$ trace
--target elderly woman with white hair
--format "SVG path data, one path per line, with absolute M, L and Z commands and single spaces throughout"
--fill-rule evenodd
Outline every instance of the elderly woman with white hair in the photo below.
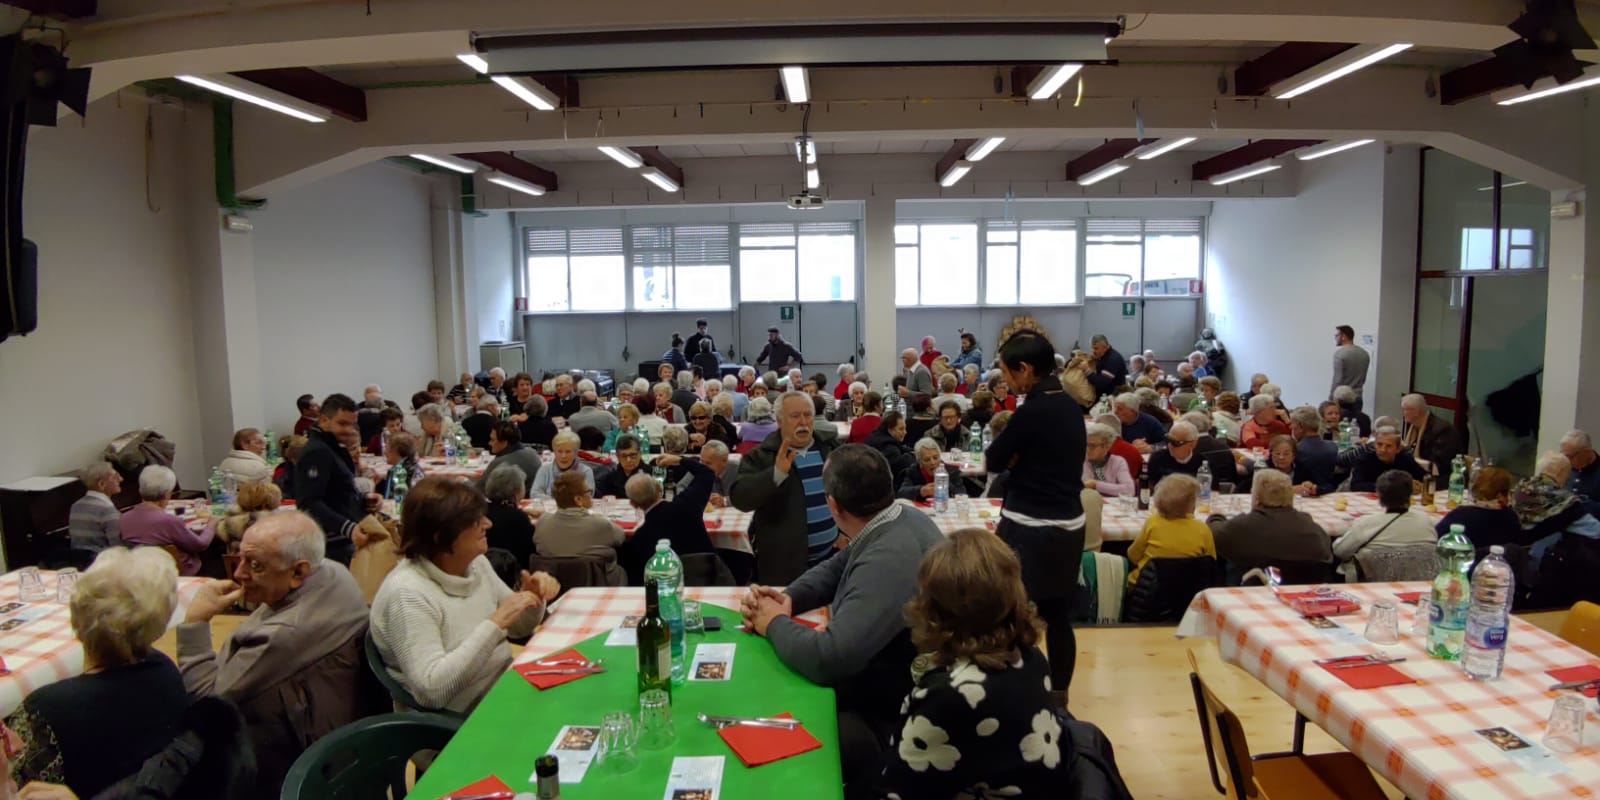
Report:
M 592 491 L 595 485 L 592 469 L 577 456 L 581 444 L 578 435 L 571 431 L 562 431 L 553 439 L 552 458 L 543 465 L 534 479 L 531 492 L 534 497 L 545 499 L 551 497 L 551 487 L 556 476 L 563 473 L 576 471 L 584 476 L 586 485 Z
M 751 398 L 747 407 L 747 420 L 739 430 L 739 442 L 751 442 L 759 444 L 778 427 L 772 405 L 765 397 Z
M 1341 419 L 1355 422 L 1359 429 L 1359 436 L 1364 439 L 1370 437 L 1375 426 L 1371 417 L 1359 409 L 1360 397 L 1351 387 L 1342 385 L 1334 389 L 1331 399 L 1338 406 Z
M 428 404 L 417 411 L 417 418 L 423 434 L 418 439 L 418 453 L 425 457 L 445 455 L 444 441 L 455 435 L 455 424 L 452 420 L 450 411 L 440 404 Z
M 856 383 L 856 369 L 854 365 L 848 362 L 839 364 L 836 371 L 838 380 L 833 388 L 832 395 L 836 401 L 843 401 L 848 394 L 851 384 Z
M 1274 437 L 1282 435 L 1291 435 L 1291 429 L 1279 416 L 1275 398 L 1265 390 L 1251 398 L 1248 408 L 1250 418 L 1243 423 L 1240 434 L 1240 446 L 1249 449 L 1267 449 Z
M 654 414 L 666 424 L 681 424 L 685 421 L 681 410 L 672 403 L 673 390 L 672 385 L 666 382 L 658 382 L 652 386 L 651 392 L 655 403 Z
M 1135 480 L 1125 459 L 1111 454 L 1111 449 L 1117 434 L 1113 429 L 1103 424 L 1094 423 L 1087 426 L 1086 437 L 1086 453 L 1083 468 L 1083 488 L 1097 490 L 1103 497 L 1131 496 L 1136 490 Z
M 139 771 L 146 760 L 162 750 L 182 729 L 181 719 L 190 701 L 177 665 L 151 645 L 163 634 L 177 604 L 176 571 L 172 560 L 159 550 L 111 548 L 101 553 L 77 582 L 69 603 L 71 629 L 83 646 L 84 674 L 47 684 L 31 692 L 5 724 L 22 737 L 22 750 L 11 758 L 12 778 L 20 785 L 36 781 L 64 785 L 79 798 L 93 798 L 118 781 Z M 22 797 L 65 797 L 61 795 L 33 794 L 25 788 Z
M 521 467 L 509 464 L 488 475 L 483 489 L 489 504 L 486 514 L 492 524 L 487 535 L 489 547 L 503 549 L 512 554 L 518 564 L 527 565 L 534 552 L 534 528 L 531 519 L 520 507 L 520 503 L 526 496 L 527 478 Z
M 69 539 L 71 549 L 77 553 L 82 567 L 96 554 L 110 547 L 121 544 L 120 527 L 120 514 L 110 497 L 121 491 L 121 476 L 109 462 L 99 461 L 86 468 L 80 479 L 89 491 L 72 505 L 69 514 Z
M 846 389 L 845 398 L 836 404 L 835 415 L 835 421 L 846 423 L 852 422 L 865 413 L 864 404 L 869 388 L 867 384 L 858 380 L 851 383 Z
M 1187 362 L 1192 368 L 1192 375 L 1197 379 L 1215 374 L 1208 365 L 1209 360 L 1205 353 L 1198 351 L 1191 352 L 1187 358 Z
M 176 476 L 170 468 L 158 465 L 149 465 L 144 468 L 139 477 L 140 504 L 124 513 L 120 522 L 120 531 L 123 541 L 128 544 L 158 547 L 173 546 L 177 551 L 179 573 L 186 576 L 198 575 L 201 565 L 199 555 L 203 553 L 214 537 L 214 529 L 208 528 L 198 533 L 187 528 L 180 518 L 170 513 L 166 509 L 176 485 Z
M 940 470 L 946 472 L 952 496 L 962 486 L 958 469 L 943 464 L 940 444 L 932 438 L 920 438 L 912 448 L 916 463 L 906 470 L 898 488 L 897 496 L 903 499 L 919 501 L 930 501 L 934 494 L 936 476 Z
M 1212 530 L 1218 557 L 1228 563 L 1233 582 L 1251 569 L 1288 562 L 1315 562 L 1332 565 L 1331 537 L 1311 516 L 1294 508 L 1294 489 L 1289 475 L 1276 469 L 1264 469 L 1253 475 L 1251 492 L 1252 506 L 1250 512 L 1229 518 L 1214 513 L 1207 521 Z

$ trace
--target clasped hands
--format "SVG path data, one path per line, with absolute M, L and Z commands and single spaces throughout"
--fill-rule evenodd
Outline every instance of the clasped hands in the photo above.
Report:
M 506 596 L 488 619 L 502 629 L 509 629 L 523 613 L 529 609 L 542 606 L 554 599 L 560 593 L 560 584 L 555 578 L 542 571 L 531 573 L 523 569 L 521 573 L 521 590 Z
M 740 603 L 740 612 L 746 625 L 757 634 L 764 636 L 771 621 L 778 616 L 792 616 L 792 599 L 782 590 L 774 587 L 752 584 Z

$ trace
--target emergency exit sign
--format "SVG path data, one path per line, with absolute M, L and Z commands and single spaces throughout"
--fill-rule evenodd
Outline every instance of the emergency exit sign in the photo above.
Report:
M 795 320 L 795 306 L 791 305 L 780 306 L 780 321 L 791 322 Z
M 1127 317 L 1135 316 L 1136 311 L 1135 310 L 1136 306 L 1135 302 L 1122 302 L 1122 316 Z

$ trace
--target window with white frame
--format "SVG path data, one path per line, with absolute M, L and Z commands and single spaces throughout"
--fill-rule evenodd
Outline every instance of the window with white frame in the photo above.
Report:
M 581 228 L 575 229 L 531 228 L 526 230 L 527 252 L 527 292 L 530 311 L 620 311 L 626 309 L 627 303 L 623 232 L 621 228 Z
M 896 303 L 900 306 L 948 306 L 977 304 L 979 296 L 979 224 L 972 222 L 928 222 L 896 225 Z
M 731 226 L 724 225 L 644 225 L 604 228 L 525 228 L 529 309 L 533 312 L 653 310 L 714 310 L 731 308 Z
M 846 302 L 855 300 L 857 245 L 855 224 L 851 222 L 818 222 L 814 223 L 751 223 L 738 226 L 739 258 L 739 296 L 741 302 Z
M 985 234 L 984 269 L 985 303 L 989 305 L 1012 305 L 1024 302 L 1030 305 L 1070 304 L 1078 302 L 1077 271 L 1077 234 L 1075 221 L 1006 221 L 993 220 L 984 222 Z
M 1197 218 L 1171 219 L 1148 219 L 1092 218 L 1085 221 L 1085 293 L 1086 297 L 1163 296 L 1191 296 L 1202 271 L 1201 221 Z
M 632 308 L 639 310 L 708 310 L 729 308 L 731 298 L 730 231 L 728 225 L 637 225 L 629 227 L 630 247 L 629 257 L 632 268 Z

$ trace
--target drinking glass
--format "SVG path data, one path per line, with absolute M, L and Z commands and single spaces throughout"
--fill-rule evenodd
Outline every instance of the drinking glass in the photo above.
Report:
M 22 569 L 19 573 L 20 600 L 24 602 L 35 602 L 45 600 L 50 597 L 50 592 L 44 585 L 43 579 L 37 568 L 29 566 Z
M 1557 696 L 1548 720 L 1542 742 L 1544 746 L 1553 752 L 1568 754 L 1577 752 L 1582 747 L 1583 731 L 1586 713 L 1584 695 L 1574 692 L 1565 692 Z
M 70 603 L 74 589 L 79 577 L 78 571 L 74 568 L 68 568 L 60 569 L 56 574 L 57 579 L 56 588 L 56 601 L 63 604 Z
M 613 711 L 603 716 L 600 737 L 600 743 L 597 761 L 603 769 L 618 774 L 629 772 L 638 766 L 638 734 L 632 714 L 627 711 Z
M 1137 512 L 1137 497 L 1130 495 L 1126 495 L 1117 497 L 1117 505 L 1121 513 L 1127 516 L 1134 516 Z
M 1378 645 L 1393 645 L 1399 643 L 1397 603 L 1389 599 L 1381 599 L 1374 602 L 1367 623 L 1364 635 L 1368 641 Z
M 669 696 L 666 691 L 659 689 L 653 689 L 643 692 L 639 697 L 639 744 L 645 750 L 659 750 L 671 746 L 675 740 L 675 733 L 673 729 Z
M 1416 604 L 1416 608 L 1413 619 L 1412 635 L 1426 646 L 1431 614 L 1431 599 L 1425 596 L 1420 598 Z
M 695 600 L 685 599 L 682 603 L 683 622 L 685 633 L 705 633 L 701 602 Z

